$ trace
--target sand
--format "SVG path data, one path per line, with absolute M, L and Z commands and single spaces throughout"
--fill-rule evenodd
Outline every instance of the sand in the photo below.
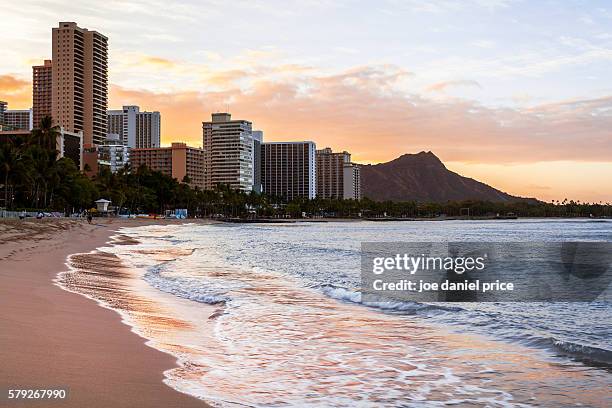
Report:
M 118 227 L 143 225 L 154 221 L 130 220 L 101 221 L 95 225 L 88 225 L 85 221 L 59 220 L 0 220 L 0 389 L 4 394 L 7 388 L 38 388 L 69 387 L 69 397 L 63 401 L 6 402 L 5 396 L 0 397 L 0 405 L 14 406 L 89 407 L 208 407 L 204 402 L 176 391 L 163 383 L 163 372 L 177 365 L 173 357 L 144 345 L 145 340 L 130 331 L 114 311 L 100 307 L 96 302 L 80 295 L 64 291 L 52 283 L 58 272 L 66 270 L 66 256 L 73 253 L 88 252 L 104 244 Z

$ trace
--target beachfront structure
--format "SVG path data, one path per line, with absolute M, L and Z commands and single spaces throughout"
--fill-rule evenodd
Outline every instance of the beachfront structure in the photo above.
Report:
M 130 161 L 132 169 L 136 170 L 140 166 L 144 165 L 153 170 L 161 172 L 172 177 L 181 183 L 187 175 L 190 186 L 204 188 L 205 172 L 204 150 L 199 148 L 190 147 L 183 143 L 172 143 L 171 147 L 143 148 L 135 148 L 130 150 Z
M 107 37 L 95 31 L 91 31 L 80 27 L 74 22 L 60 22 L 58 27 L 52 29 L 52 115 L 55 124 L 59 125 L 71 132 L 83 131 L 84 145 L 101 144 L 106 137 L 107 131 L 107 93 L 108 83 L 107 62 L 108 42 Z
M 205 152 L 206 174 L 205 189 L 211 189 L 220 184 L 227 185 L 231 188 L 244 191 L 252 191 L 254 182 L 253 155 L 253 139 L 251 122 L 244 120 L 231 120 L 231 113 L 213 113 L 211 122 L 203 122 L 203 148 Z
M 261 144 L 261 172 L 263 192 L 269 195 L 283 198 L 288 201 L 301 197 L 312 199 L 316 197 L 316 163 L 315 158 L 316 144 L 311 141 L 301 141 L 299 142 L 269 142 Z
M 261 168 L 261 145 L 263 142 L 263 131 L 257 130 L 252 132 L 253 138 L 253 191 L 257 193 L 261 193 L 262 189 Z
M 33 103 L 32 108 L 33 127 L 37 129 L 40 124 L 42 119 L 47 116 L 52 116 L 52 60 L 44 60 L 43 65 L 32 66 L 33 75 L 32 78 L 32 99 Z
M 7 129 L 12 130 L 28 130 L 28 131 L 32 129 L 32 112 L 31 108 L 26 110 L 5 110 L 3 114 L 3 124 Z
M 114 173 L 123 168 L 129 164 L 129 147 L 125 146 L 118 134 L 108 134 L 106 139 L 102 144 L 98 146 L 98 166 L 106 166 Z
M 108 212 L 108 207 L 111 202 L 111 201 L 104 199 L 100 199 L 95 201 L 98 213 L 99 212 Z
M 161 133 L 161 117 L 160 112 L 156 111 L 152 112 L 140 111 L 140 106 L 131 105 L 124 106 L 119 110 L 107 110 L 107 130 L 109 134 L 118 134 L 123 144 L 131 148 L 151 148 L 160 147 Z
M 316 151 L 317 193 L 317 197 L 328 199 L 361 199 L 360 178 L 359 166 L 351 162 L 351 155 L 348 151 L 338 152 L 333 152 L 331 148 L 327 147 Z

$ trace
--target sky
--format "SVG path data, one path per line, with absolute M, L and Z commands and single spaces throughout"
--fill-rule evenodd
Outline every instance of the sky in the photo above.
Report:
M 101 32 L 109 38 L 109 109 L 131 104 L 162 113 L 162 144 L 178 141 L 201 147 L 201 122 L 210 118 L 210 113 L 229 110 L 234 118 L 252 120 L 254 128 L 263 130 L 265 140 L 314 140 L 318 146 L 350 151 L 355 162 L 374 163 L 388 161 L 408 152 L 432 151 L 452 170 L 515 195 L 534 197 L 547 201 L 569 199 L 593 202 L 612 202 L 612 1 L 428 0 L 329 1 L 325 0 L 279 1 L 120 1 L 4 1 L 0 34 L 4 45 L 0 53 L 0 99 L 9 102 L 9 108 L 19 109 L 31 107 L 31 66 L 51 57 L 51 29 L 61 21 L 74 21 L 83 27 Z

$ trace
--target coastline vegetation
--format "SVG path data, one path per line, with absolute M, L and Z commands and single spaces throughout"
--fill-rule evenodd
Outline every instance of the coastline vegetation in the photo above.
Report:
M 59 129 L 53 126 L 49 117 L 43 119 L 39 127 L 26 136 L 13 138 L 0 144 L 0 199 L 5 209 L 14 211 L 29 210 L 59 211 L 67 214 L 78 213 L 93 208 L 95 199 L 104 198 L 110 200 L 117 213 L 126 214 L 150 213 L 161 214 L 179 208 L 187 209 L 190 216 L 211 217 L 272 217 L 277 218 L 306 216 L 311 217 L 377 218 L 384 217 L 408 218 L 453 217 L 481 217 L 512 214 L 521 217 L 612 217 L 612 205 L 608 203 L 587 203 L 571 200 L 544 202 L 523 202 L 451 201 L 443 203 L 394 202 L 390 201 L 380 202 L 365 198 L 357 200 L 319 199 L 298 199 L 288 202 L 282 198 L 233 190 L 225 186 L 219 186 L 214 190 L 203 190 L 190 187 L 188 179 L 178 181 L 167 175 L 142 167 L 135 169 L 126 167 L 113 174 L 108 168 L 102 167 L 96 176 L 89 178 L 68 158 L 56 159 L 57 155 L 55 142 Z

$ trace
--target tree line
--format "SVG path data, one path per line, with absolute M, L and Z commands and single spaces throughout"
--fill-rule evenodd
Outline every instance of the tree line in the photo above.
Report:
M 0 144 L 0 175 L 2 207 L 11 210 L 34 210 L 57 211 L 69 214 L 90 209 L 98 198 L 110 199 L 118 213 L 151 213 L 160 214 L 179 208 L 187 209 L 190 216 L 245 217 L 349 217 L 378 218 L 382 217 L 415 218 L 446 216 L 451 217 L 469 216 L 474 217 L 514 214 L 521 217 L 559 217 L 612 216 L 612 206 L 608 203 L 583 203 L 571 200 L 555 201 L 549 203 L 524 201 L 508 203 L 468 200 L 436 203 L 377 201 L 366 198 L 360 200 L 316 199 L 299 198 L 291 201 L 252 192 L 243 192 L 221 185 L 212 190 L 204 190 L 190 186 L 188 177 L 179 182 L 170 176 L 143 166 L 136 169 L 126 167 L 113 174 L 107 167 L 101 167 L 98 174 L 89 179 L 68 157 L 57 160 L 56 141 L 60 129 L 53 126 L 51 118 L 45 117 L 39 127 L 27 135 L 12 138 Z

